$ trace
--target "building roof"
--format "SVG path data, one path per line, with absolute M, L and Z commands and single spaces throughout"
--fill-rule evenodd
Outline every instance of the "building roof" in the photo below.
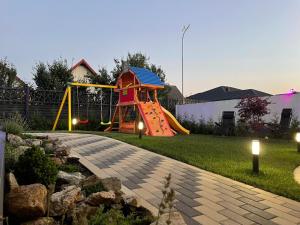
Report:
M 173 85 L 167 85 L 167 88 L 169 88 L 167 95 L 169 99 L 177 100 L 181 100 L 183 99 L 183 95 L 182 94 L 179 90 L 177 86 Z
M 18 76 L 16 76 L 15 79 L 15 81 L 21 85 L 25 85 L 25 82 Z
M 207 102 L 212 101 L 228 100 L 235 99 L 240 99 L 244 97 L 256 97 L 271 96 L 270 94 L 253 89 L 249 89 L 243 90 L 231 87 L 225 86 L 221 86 L 207 91 L 195 94 L 188 97 L 188 99 L 191 99 L 203 101 Z
M 87 60 L 81 59 L 80 61 L 73 66 L 71 67 L 71 71 L 73 71 L 76 67 L 81 66 L 83 66 L 90 71 L 93 75 L 97 75 L 97 74 L 93 68 L 85 61 Z
M 135 74 L 137 78 L 141 85 L 142 84 L 148 84 L 158 86 L 164 86 L 164 84 L 160 79 L 158 75 L 154 73 L 147 69 L 138 67 L 130 67 L 129 69 Z

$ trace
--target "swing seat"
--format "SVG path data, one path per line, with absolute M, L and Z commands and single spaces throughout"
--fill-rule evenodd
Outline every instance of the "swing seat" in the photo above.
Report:
M 81 124 L 88 124 L 89 122 L 89 120 L 79 120 L 78 123 Z
M 106 123 L 104 122 L 99 123 L 102 125 L 111 125 L 111 121 L 110 121 Z

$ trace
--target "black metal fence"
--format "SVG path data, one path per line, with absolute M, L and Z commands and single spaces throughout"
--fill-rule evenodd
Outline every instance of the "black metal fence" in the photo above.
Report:
M 64 94 L 62 91 L 44 90 L 35 90 L 28 87 L 23 88 L 0 88 L 0 119 L 6 118 L 10 115 L 17 112 L 24 116 L 25 119 L 29 121 L 36 117 L 41 117 L 53 121 L 56 115 Z M 112 106 L 110 103 L 110 92 L 103 92 L 102 96 L 96 93 L 88 93 L 79 90 L 78 95 L 76 90 L 74 87 L 72 94 L 72 114 L 77 117 L 77 116 L 86 118 L 88 117 L 92 120 L 100 120 L 100 109 L 103 108 L 103 117 L 107 119 L 111 107 L 113 111 L 117 101 L 117 97 L 116 93 L 112 93 Z M 62 110 L 62 118 L 67 118 L 67 102 Z
M 0 225 L 4 224 L 3 223 L 4 216 L 3 213 L 3 208 L 4 190 L 4 158 L 5 144 L 6 136 L 4 132 L 0 131 Z
M 26 86 L 23 88 L 12 88 L 0 87 L 0 120 L 6 118 L 12 114 L 17 112 L 22 115 L 28 121 L 36 119 L 42 119 L 51 123 L 54 121 L 60 104 L 62 100 L 64 93 L 63 91 L 43 90 L 36 90 Z M 110 103 L 111 95 L 111 91 L 103 91 L 102 94 L 98 93 L 91 93 L 79 88 L 80 89 L 72 88 L 72 113 L 74 117 L 78 117 L 83 120 L 88 119 L 92 121 L 101 121 L 101 107 L 102 109 L 102 118 L 105 123 L 109 120 L 110 110 L 112 115 L 118 100 L 118 93 L 112 92 L 112 103 Z M 161 104 L 172 113 L 175 114 L 176 105 L 181 103 L 181 100 L 175 100 L 166 97 L 160 100 Z M 67 117 L 67 103 L 66 103 L 61 114 L 61 118 L 65 120 Z

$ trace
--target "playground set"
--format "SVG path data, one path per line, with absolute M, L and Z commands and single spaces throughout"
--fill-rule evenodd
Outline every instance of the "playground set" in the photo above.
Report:
M 156 74 L 145 68 L 131 67 L 127 67 L 120 75 L 115 86 L 109 85 L 94 84 L 74 83 L 69 83 L 62 100 L 52 130 L 55 130 L 61 114 L 65 102 L 68 101 L 68 130 L 72 132 L 72 123 L 88 123 L 88 120 L 81 121 L 80 118 L 72 118 L 71 88 L 75 86 L 77 87 L 87 87 L 102 88 L 107 88 L 113 90 L 118 93 L 119 98 L 112 119 L 107 123 L 103 123 L 102 118 L 102 103 L 101 106 L 101 125 L 108 125 L 105 131 L 111 131 L 114 129 L 124 133 L 139 133 L 138 124 L 142 121 L 145 125 L 143 131 L 144 135 L 155 136 L 174 136 L 177 132 L 183 134 L 189 134 L 190 132 L 181 125 L 171 113 L 160 105 L 158 98 L 158 90 L 163 89 L 164 85 Z M 112 97 L 110 97 L 110 118 L 111 115 Z

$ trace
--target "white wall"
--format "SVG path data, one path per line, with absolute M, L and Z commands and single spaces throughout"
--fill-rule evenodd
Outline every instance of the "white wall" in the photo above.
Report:
M 219 122 L 222 116 L 223 111 L 236 111 L 236 119 L 238 119 L 238 111 L 235 107 L 239 102 L 241 100 L 226 100 L 224 101 L 219 101 L 200 103 L 194 104 L 176 105 L 176 116 L 179 117 L 188 119 L 192 118 L 196 121 L 203 119 L 207 121 L 211 119 L 215 122 Z M 300 121 L 300 94 L 283 94 L 281 95 L 277 95 L 266 98 L 272 103 L 269 106 L 270 113 L 264 117 L 265 122 L 269 122 L 273 119 L 276 114 L 279 119 L 283 108 L 292 108 L 293 112 L 293 116 L 297 117 Z
M 75 69 L 74 68 L 71 72 L 74 77 L 74 81 L 83 81 L 87 79 L 85 77 L 86 75 L 91 73 L 87 68 L 81 65 L 77 66 Z

